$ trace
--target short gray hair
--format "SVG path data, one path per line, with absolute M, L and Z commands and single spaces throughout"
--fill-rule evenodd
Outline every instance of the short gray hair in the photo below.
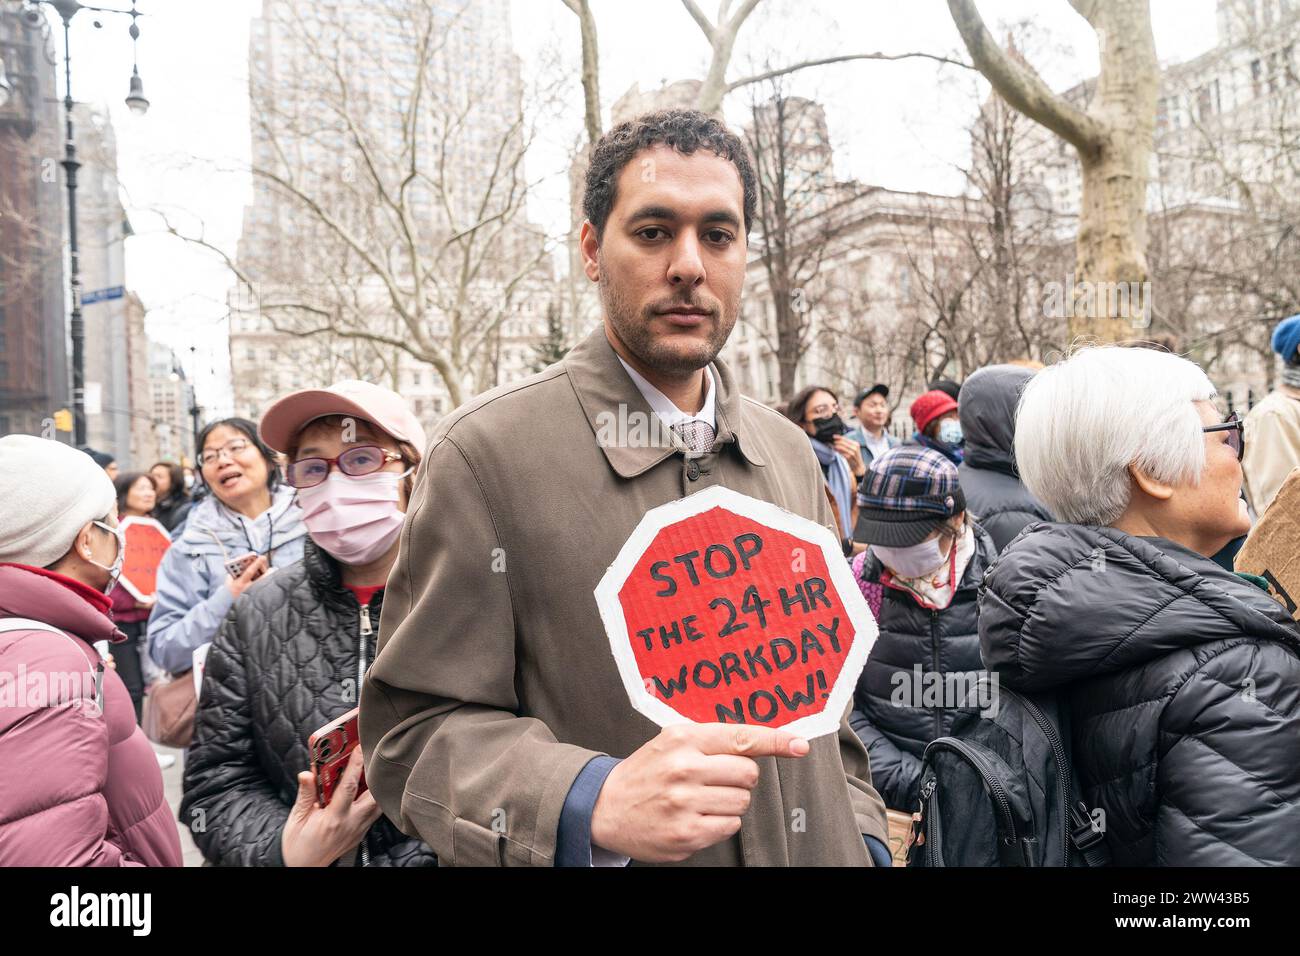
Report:
M 1214 398 L 1215 388 L 1201 368 L 1180 356 L 1146 349 L 1107 346 L 1083 348 L 1065 360 L 1038 372 L 1026 386 L 1018 405 L 1014 456 L 1024 485 L 1063 522 L 1106 526 L 1119 519 L 1128 506 L 1131 492 L 1128 467 L 1132 464 L 1162 483 L 1197 483 L 1206 464 L 1203 425 L 1192 403 Z

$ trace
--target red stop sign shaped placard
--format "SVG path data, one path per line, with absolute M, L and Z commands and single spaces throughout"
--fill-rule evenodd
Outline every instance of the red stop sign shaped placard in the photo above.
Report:
M 130 516 L 118 522 L 126 541 L 126 551 L 119 581 L 128 592 L 139 601 L 147 600 L 155 594 L 157 587 L 157 572 L 163 557 L 170 546 L 170 537 L 162 524 L 151 518 Z
M 770 504 L 719 486 L 654 509 L 645 515 L 594 592 L 616 661 L 633 707 L 662 726 L 685 722 L 747 723 L 781 728 L 810 737 L 836 731 L 878 630 L 835 538 L 826 528 Z

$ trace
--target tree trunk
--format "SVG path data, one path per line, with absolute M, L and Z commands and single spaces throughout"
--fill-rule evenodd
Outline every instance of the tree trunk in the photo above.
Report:
M 1083 191 L 1077 246 L 1077 273 L 1081 278 L 1103 284 L 1126 283 L 1130 292 L 1128 315 L 1113 315 L 1109 300 L 1093 321 L 1086 316 L 1071 324 L 1071 334 L 1093 334 L 1105 341 L 1132 337 L 1149 324 L 1149 303 L 1141 288 L 1149 279 L 1146 253 L 1148 240 L 1146 197 L 1153 152 L 1159 73 L 1147 0 L 1111 0 L 1094 4 L 1088 15 L 1098 35 L 1101 65 L 1094 114 L 1104 119 L 1108 132 L 1096 151 L 1080 152 Z
M 1082 194 L 1077 238 L 1076 287 L 1071 291 L 1070 334 L 1110 341 L 1132 338 L 1149 324 L 1150 308 L 1146 250 L 1148 241 L 1146 195 L 1152 161 L 1159 72 L 1152 32 L 1148 0 L 1069 0 L 1095 30 L 1100 50 L 1100 72 L 1093 101 L 1085 113 L 1050 91 L 1033 70 L 995 45 L 971 0 L 948 0 L 950 11 L 977 68 L 1009 105 L 1075 145 L 1082 169 Z

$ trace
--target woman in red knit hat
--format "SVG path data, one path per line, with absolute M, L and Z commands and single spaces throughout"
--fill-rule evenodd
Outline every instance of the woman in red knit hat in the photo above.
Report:
M 956 465 L 962 464 L 963 456 L 963 436 L 958 411 L 958 403 L 947 393 L 938 389 L 933 389 L 922 394 L 914 400 L 909 410 L 917 429 L 912 438 L 912 442 L 932 449 L 941 453 Z

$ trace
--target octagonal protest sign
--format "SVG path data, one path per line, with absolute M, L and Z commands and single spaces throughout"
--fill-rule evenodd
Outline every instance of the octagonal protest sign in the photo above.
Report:
M 777 727 L 809 738 L 837 731 L 878 629 L 834 535 L 825 527 L 771 504 L 723 487 L 713 487 L 647 511 L 594 591 L 623 684 L 635 709 L 661 726 L 691 722 L 743 723 Z
M 170 536 L 162 524 L 151 518 L 135 516 L 130 516 L 118 522 L 126 540 L 126 552 L 119 580 L 128 593 L 138 601 L 145 601 L 154 596 L 157 588 L 157 572 L 163 557 L 171 543 Z

